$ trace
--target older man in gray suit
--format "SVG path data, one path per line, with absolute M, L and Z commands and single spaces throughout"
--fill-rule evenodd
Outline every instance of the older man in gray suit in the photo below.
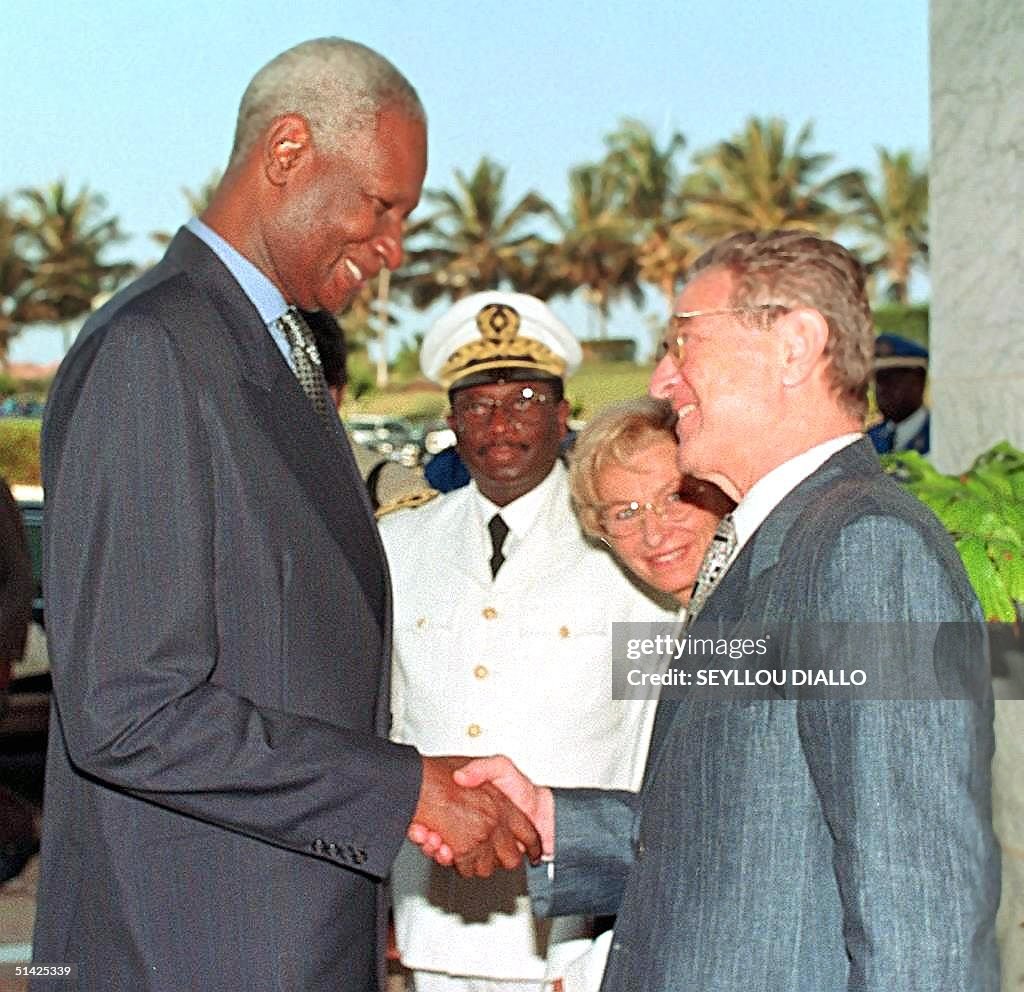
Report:
M 54 686 L 42 861 L 34 956 L 39 963 L 75 965 L 77 989 L 370 992 L 382 975 L 385 918 L 381 887 L 413 816 L 429 818 L 458 848 L 460 870 L 470 874 L 520 862 L 519 844 L 540 849 L 528 820 L 496 790 L 479 796 L 452 783 L 450 761 L 387 742 L 390 585 L 368 499 L 336 414 L 329 405 L 314 341 L 295 309 L 339 311 L 382 268 L 400 264 L 402 223 L 418 201 L 426 165 L 426 119 L 415 91 L 390 63 L 361 44 L 322 38 L 286 51 L 257 73 L 242 99 L 233 154 L 208 210 L 178 233 L 161 263 L 94 316 L 61 367 L 47 406 L 43 440 L 46 601 Z
M 984 665 L 980 611 L 951 542 L 930 513 L 880 472 L 871 446 L 861 434 L 872 355 L 872 325 L 861 266 L 841 246 L 798 231 L 729 238 L 706 254 L 679 300 L 651 389 L 674 402 L 683 470 L 713 481 L 738 501 L 707 559 L 719 558 L 718 585 L 705 590 L 702 620 L 721 625 L 800 621 L 806 636 L 788 638 L 779 666 L 863 658 L 867 645 L 832 640 L 842 659 L 807 654 L 823 626 L 870 620 L 889 633 L 872 668 L 903 687 L 904 698 L 890 702 L 839 698 L 699 699 L 693 694 L 660 701 L 642 794 L 534 788 L 503 759 L 485 759 L 455 774 L 463 784 L 495 780 L 533 816 L 552 859 L 530 882 L 536 908 L 545 913 L 618 912 L 615 938 L 602 986 L 606 992 L 969 992 L 995 992 L 998 982 L 994 929 L 1000 871 L 990 820 L 991 704 Z M 945 686 L 975 686 L 944 700 L 909 698 L 937 672 Z M 917 637 L 919 622 L 952 621 L 949 636 Z M 415 831 L 432 851 L 438 839 Z

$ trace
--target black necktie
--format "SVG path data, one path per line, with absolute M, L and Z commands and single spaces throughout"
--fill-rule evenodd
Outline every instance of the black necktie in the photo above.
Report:
M 488 529 L 491 539 L 493 552 L 489 562 L 493 579 L 496 576 L 505 559 L 501 549 L 510 530 L 500 514 L 495 514 L 488 523 Z
M 298 381 L 320 417 L 332 428 L 337 417 L 332 411 L 333 405 L 330 400 L 321 366 L 321 361 L 312 331 L 300 313 L 293 307 L 289 307 L 279 319 L 278 322 L 288 342 L 293 366 Z

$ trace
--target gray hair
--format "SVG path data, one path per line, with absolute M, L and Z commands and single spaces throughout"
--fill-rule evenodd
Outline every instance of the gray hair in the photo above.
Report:
M 308 122 L 315 142 L 324 148 L 336 149 L 344 137 L 373 125 L 382 107 L 394 106 L 414 120 L 425 122 L 425 112 L 415 89 L 393 64 L 373 50 L 359 43 L 336 37 L 326 37 L 303 42 L 281 53 L 256 73 L 243 94 L 239 110 L 233 146 L 228 167 L 238 164 L 276 118 L 291 113 L 299 114 Z
M 861 419 L 866 415 L 868 386 L 873 370 L 875 337 L 872 312 L 868 303 L 865 268 L 853 254 L 837 243 L 803 230 L 779 230 L 763 233 L 743 232 L 719 241 L 691 266 L 691 277 L 709 268 L 720 267 L 730 271 L 733 281 L 730 306 L 778 304 L 788 308 L 808 307 L 819 311 L 828 323 L 829 335 L 825 350 L 829 365 L 829 375 L 844 410 Z

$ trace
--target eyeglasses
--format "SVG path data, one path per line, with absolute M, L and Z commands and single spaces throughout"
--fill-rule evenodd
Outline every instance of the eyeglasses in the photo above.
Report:
M 746 314 L 756 314 L 766 317 L 773 311 L 779 314 L 787 312 L 792 308 L 781 304 L 763 304 L 761 305 L 734 307 L 703 310 L 677 311 L 672 314 L 666 335 L 661 341 L 658 356 L 658 361 L 668 353 L 678 362 L 682 360 L 683 352 L 685 346 L 687 321 L 702 317 L 707 317 Z
M 488 396 L 478 396 L 453 404 L 453 410 L 458 417 L 468 422 L 480 424 L 489 423 L 495 412 L 500 409 L 506 418 L 517 423 L 524 423 L 539 419 L 546 405 L 553 402 L 553 398 L 526 385 L 518 395 L 500 401 Z
M 692 501 L 681 491 L 674 491 L 652 501 L 634 501 L 605 504 L 599 507 L 599 518 L 602 526 L 608 535 L 618 537 L 631 535 L 639 531 L 646 512 L 652 512 L 662 519 L 676 521 L 684 518 L 693 507 Z

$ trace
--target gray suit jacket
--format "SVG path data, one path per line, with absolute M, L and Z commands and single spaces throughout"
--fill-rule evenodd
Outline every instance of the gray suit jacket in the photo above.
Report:
M 619 913 L 603 989 L 702 992 L 995 992 L 999 982 L 993 929 L 999 890 L 998 854 L 991 828 L 989 768 L 993 750 L 991 697 L 983 688 L 972 701 L 700 700 L 695 697 L 661 701 L 640 797 L 590 790 L 556 791 L 556 858 L 552 875 L 531 874 L 537 910 L 553 914 L 589 911 Z M 781 502 L 745 546 L 705 606 L 701 620 L 881 621 L 952 620 L 981 644 L 980 610 L 951 543 L 931 514 L 881 473 L 870 445 L 864 440 L 839 452 Z M 984 651 L 964 652 L 964 640 L 939 638 L 931 649 L 917 636 L 883 662 L 894 678 L 932 669 L 985 686 Z M 785 651 L 803 651 L 800 663 L 829 664 L 796 642 Z M 855 658 L 858 644 L 838 647 Z
M 390 592 L 385 563 L 363 485 L 344 436 L 320 422 L 249 300 L 217 258 L 189 232 L 181 231 L 162 262 L 93 317 L 62 366 L 46 409 L 42 465 L 46 490 L 45 590 L 54 686 L 35 959 L 78 964 L 80 990 L 366 990 L 376 987 L 383 955 L 379 879 L 388 872 L 417 800 L 421 766 L 416 751 L 379 739 L 387 731 Z

